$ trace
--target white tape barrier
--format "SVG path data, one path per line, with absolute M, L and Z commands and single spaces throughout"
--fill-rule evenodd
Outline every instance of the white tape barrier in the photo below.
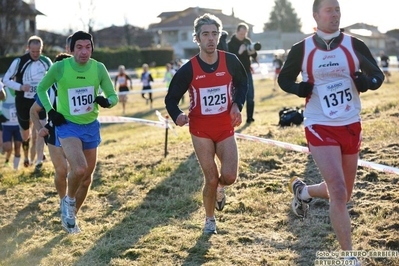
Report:
M 161 113 L 157 110 L 156 109 L 156 114 L 159 120 L 160 121 L 164 123 L 165 124 L 165 128 L 167 127 L 172 130 L 172 131 L 177 137 L 177 132 L 176 132 L 171 124 L 169 119 L 168 118 L 164 118 Z
M 163 118 L 159 111 L 157 110 L 156 109 L 156 113 L 160 121 L 156 121 L 141 119 L 128 117 L 114 116 L 99 116 L 97 120 L 101 123 L 121 123 L 134 122 L 148 125 L 152 126 L 156 126 L 162 128 L 167 128 L 171 129 L 173 133 L 177 136 L 176 132 L 169 121 L 169 119 Z
M 273 146 L 277 146 L 286 149 L 297 151 L 299 152 L 310 153 L 307 147 L 305 147 L 293 144 L 267 139 L 256 137 L 239 133 L 235 133 L 235 135 L 236 137 L 244 139 L 258 142 L 262 142 Z
M 156 110 L 156 115 L 160 121 L 154 121 L 142 119 L 126 117 L 112 116 L 99 116 L 98 119 L 101 123 L 120 123 L 135 122 L 144 124 L 163 128 L 167 128 L 167 127 L 173 131 L 176 136 L 177 134 L 171 124 L 171 120 L 164 118 L 158 110 Z M 306 147 L 289 143 L 268 139 L 247 135 L 239 133 L 235 133 L 235 136 L 239 138 L 252 141 L 265 143 L 270 145 L 279 147 L 285 149 L 310 154 L 310 150 Z M 358 165 L 367 168 L 373 169 L 387 173 L 391 174 L 395 174 L 399 175 L 399 169 L 392 167 L 375 163 L 365 161 L 358 159 Z
M 392 167 L 384 165 L 374 163 L 365 161 L 359 159 L 358 161 L 358 165 L 364 167 L 373 169 L 387 173 L 394 174 L 398 174 L 399 176 L 399 169 Z
M 250 140 L 258 142 L 262 142 L 271 145 L 280 147 L 286 149 L 310 154 L 310 150 L 306 147 L 288 143 L 268 139 L 260 138 L 248 135 L 237 133 L 234 134 L 239 138 Z M 359 159 L 358 161 L 358 165 L 364 167 L 373 169 L 387 173 L 391 174 L 395 174 L 399 175 L 399 169 L 392 167 L 375 163 L 364 161 Z
M 156 127 L 166 128 L 166 123 L 164 122 L 147 120 L 143 119 L 133 118 L 128 117 L 112 116 L 100 116 L 99 115 L 98 120 L 100 123 L 120 123 L 135 122 L 152 126 L 158 126 Z
M 132 90 L 120 92 L 116 93 L 119 95 L 137 94 L 150 93 L 163 92 L 168 91 L 168 88 L 158 88 L 160 89 L 143 90 Z

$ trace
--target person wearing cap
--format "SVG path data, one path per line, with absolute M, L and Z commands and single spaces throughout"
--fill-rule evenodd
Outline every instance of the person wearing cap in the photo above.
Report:
M 104 64 L 91 58 L 94 47 L 92 35 L 83 31 L 76 31 L 71 38 L 70 50 L 72 57 L 56 62 L 49 70 L 38 86 L 37 91 L 38 96 L 48 114 L 50 121 L 56 128 L 56 132 L 70 167 L 68 175 L 68 182 L 67 195 L 60 201 L 62 227 L 69 233 L 79 233 L 80 229 L 76 220 L 76 214 L 84 202 L 92 181 L 92 177 L 97 161 L 97 149 L 101 141 L 100 132 L 100 124 L 98 120 L 99 106 L 106 108 L 114 107 L 118 102 L 118 97 L 108 72 Z M 51 103 L 47 91 L 55 82 L 58 87 L 58 99 L 56 111 Z M 99 94 L 100 86 L 105 96 Z

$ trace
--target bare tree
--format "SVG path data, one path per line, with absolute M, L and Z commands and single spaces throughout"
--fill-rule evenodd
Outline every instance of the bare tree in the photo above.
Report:
M 128 46 L 132 46 L 133 45 L 133 41 L 131 36 L 131 32 L 130 32 L 132 28 L 133 27 L 129 24 L 128 19 L 126 15 L 126 13 L 124 17 L 125 22 L 124 27 L 124 33 L 126 41 L 126 43 Z
M 93 29 L 95 22 L 95 8 L 96 10 L 95 0 L 90 0 L 90 2 L 82 0 L 80 0 L 79 3 L 80 14 L 79 15 L 84 29 L 86 29 L 89 33 L 93 33 Z

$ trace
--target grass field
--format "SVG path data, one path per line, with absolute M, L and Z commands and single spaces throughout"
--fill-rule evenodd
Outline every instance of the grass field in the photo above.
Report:
M 225 210 L 216 213 L 218 235 L 203 236 L 204 211 L 202 203 L 203 178 L 191 142 L 187 126 L 169 131 L 167 153 L 165 158 L 165 129 L 138 123 L 119 124 L 104 124 L 101 131 L 103 140 L 99 149 L 98 162 L 92 186 L 85 203 L 78 215 L 78 221 L 83 233 L 69 236 L 61 228 L 58 196 L 53 183 L 54 171 L 51 162 L 45 162 L 42 173 L 35 173 L 33 168 L 21 168 L 18 172 L 5 168 L 1 168 L 0 187 L 0 266 L 19 265 L 200 265 L 314 265 L 317 251 L 331 252 L 338 251 L 339 247 L 329 221 L 327 200 L 313 200 L 309 215 L 305 220 L 298 219 L 291 211 L 292 196 L 287 189 L 287 181 L 294 176 L 298 176 L 310 184 L 322 181 L 311 155 L 249 140 L 237 139 L 240 154 L 239 177 L 236 183 L 226 190 L 227 202 Z M 374 258 L 366 256 L 360 258 L 364 265 L 399 266 L 399 176 L 359 166 L 353 196 L 348 206 L 352 221 L 354 249 L 363 251 L 394 250 L 397 257 Z M 380 89 L 362 94 L 363 143 L 359 159 L 399 168 L 399 74 L 394 73 L 389 84 L 385 83 Z M 255 84 L 256 92 L 255 123 L 238 127 L 237 132 L 253 136 L 306 146 L 303 127 L 277 128 L 278 112 L 284 106 L 303 106 L 304 100 L 279 90 L 274 93 L 272 80 L 257 80 Z M 163 100 L 165 92 L 154 93 L 154 107 L 152 111 L 139 94 L 130 94 L 125 116 L 157 121 L 155 109 L 166 115 Z M 122 115 L 121 105 L 109 110 L 101 109 L 101 115 Z M 133 90 L 140 91 L 141 85 L 136 83 Z M 187 110 L 188 96 L 182 107 Z M 0 162 L 4 163 L 4 156 L 0 154 Z

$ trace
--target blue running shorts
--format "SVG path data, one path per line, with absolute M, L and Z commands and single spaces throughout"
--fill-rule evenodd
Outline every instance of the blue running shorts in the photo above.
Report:
M 96 120 L 91 123 L 87 124 L 77 124 L 69 121 L 65 124 L 56 127 L 56 133 L 58 138 L 62 139 L 70 137 L 74 137 L 82 140 L 83 150 L 93 149 L 98 147 L 101 142 L 100 129 L 100 124 L 98 120 Z

